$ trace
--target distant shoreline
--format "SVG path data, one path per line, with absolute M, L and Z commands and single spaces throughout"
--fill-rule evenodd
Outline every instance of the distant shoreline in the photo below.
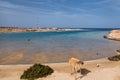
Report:
M 0 27 L 0 33 L 10 33 L 23 32 L 42 32 L 55 31 L 65 31 L 78 30 L 82 30 L 82 28 L 25 28 L 11 27 Z
M 56 31 L 69 31 L 78 30 L 89 29 L 93 29 L 106 30 L 116 30 L 120 29 L 120 28 L 53 28 L 55 27 L 47 28 L 41 28 L 43 27 L 39 28 L 40 27 L 36 28 L 26 28 L 22 27 L 24 28 L 18 27 L 1 27 L 0 25 L 0 33 L 11 33 L 24 32 L 43 32 Z

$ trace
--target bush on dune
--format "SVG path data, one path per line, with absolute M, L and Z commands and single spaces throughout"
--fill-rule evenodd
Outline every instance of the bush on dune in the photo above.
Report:
M 120 59 L 120 55 L 115 55 L 117 56 L 108 57 L 108 60 L 113 61 L 119 61 Z
M 20 79 L 34 80 L 35 79 L 45 77 L 53 73 L 55 71 L 53 69 L 48 66 L 43 65 L 39 64 L 35 64 L 29 68 L 25 71 L 24 72 L 21 76 Z

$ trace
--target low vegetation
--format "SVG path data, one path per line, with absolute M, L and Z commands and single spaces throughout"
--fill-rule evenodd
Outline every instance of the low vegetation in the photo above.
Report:
M 21 76 L 20 79 L 21 79 L 25 80 L 23 79 L 28 80 L 33 80 L 39 78 L 45 77 L 53 73 L 55 71 L 53 69 L 48 66 L 43 65 L 39 64 L 35 64 L 29 68 L 25 71 L 24 72 Z
M 113 61 L 119 61 L 120 59 L 120 55 L 115 55 L 117 56 L 108 57 L 108 60 Z

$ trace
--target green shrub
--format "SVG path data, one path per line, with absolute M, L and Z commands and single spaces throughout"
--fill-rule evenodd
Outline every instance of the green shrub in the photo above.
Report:
M 29 68 L 25 71 L 24 72 L 21 76 L 20 79 L 24 79 L 33 80 L 39 78 L 45 77 L 53 73 L 55 71 L 53 69 L 48 66 L 43 65 L 39 64 L 35 64 Z
M 120 59 L 120 55 L 115 55 L 117 56 L 108 57 L 109 60 L 112 61 L 119 61 Z

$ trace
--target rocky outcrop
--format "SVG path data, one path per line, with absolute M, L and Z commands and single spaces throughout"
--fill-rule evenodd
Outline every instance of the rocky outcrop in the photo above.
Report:
M 120 55 L 120 49 L 115 51 L 117 52 L 116 53 L 119 55 Z
M 107 35 L 103 37 L 105 38 L 113 40 L 117 40 L 120 41 L 120 30 L 113 30 Z

